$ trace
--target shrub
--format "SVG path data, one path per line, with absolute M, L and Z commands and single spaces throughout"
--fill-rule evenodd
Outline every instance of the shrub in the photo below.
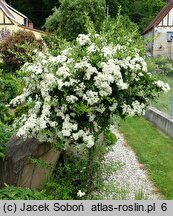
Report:
M 106 129 L 104 131 L 104 139 L 105 143 L 109 146 L 115 144 L 115 143 L 117 140 L 116 135 L 115 137 L 114 132 L 113 134 L 110 130 Z
M 149 103 L 149 100 L 156 97 L 161 92 L 167 92 L 169 89 L 169 85 L 161 81 L 159 81 L 148 72 L 146 63 L 144 57 L 143 42 L 136 32 L 128 33 L 120 16 L 118 17 L 115 26 L 111 23 L 105 32 L 99 35 L 92 31 L 89 35 L 80 34 L 74 43 L 69 46 L 64 50 L 60 50 L 59 55 L 53 56 L 49 53 L 38 52 L 33 63 L 27 63 L 22 67 L 21 71 L 26 74 L 26 83 L 22 94 L 11 101 L 11 105 L 18 106 L 32 104 L 32 107 L 15 122 L 18 129 L 17 135 L 21 136 L 25 139 L 34 137 L 41 141 L 49 142 L 61 149 L 65 149 L 69 146 L 77 145 L 82 145 L 88 152 L 88 162 L 87 167 L 92 167 L 95 146 L 99 134 L 109 127 L 111 118 L 114 114 L 121 117 L 140 115 L 144 114 L 146 107 Z M 89 179 L 92 179 L 93 174 L 88 171 L 89 175 Z M 121 37 L 115 37 L 119 31 Z M 124 35 L 123 40 L 120 38 Z
M 86 170 L 86 157 L 85 160 L 83 156 L 83 158 L 71 156 L 68 156 L 70 157 L 66 159 L 63 164 L 59 162 L 54 173 L 54 180 L 47 183 L 44 188 L 46 189 L 46 193 L 51 193 L 54 197 L 54 199 L 67 200 L 73 199 L 77 199 L 77 192 L 81 189 L 82 191 L 87 190 L 87 178 L 88 176 Z
M 10 102 L 16 95 L 20 93 L 19 89 L 20 89 L 21 82 L 21 78 L 17 78 L 16 75 L 11 74 L 3 72 L 4 73 L 0 73 L 0 101 L 6 103 L 6 104 Z
M 6 142 L 7 142 L 14 132 L 13 133 L 12 128 L 4 124 L 0 121 L 0 158 L 4 158 L 5 154 L 4 156 L 5 148 L 5 146 Z
M 50 53 L 54 56 L 59 55 L 61 51 L 62 50 L 66 48 L 68 46 L 70 46 L 71 42 L 68 42 L 63 38 L 58 35 L 54 34 L 48 34 L 43 37 L 43 38 L 46 45 L 46 47 L 48 47 Z
M 131 116 L 143 114 L 149 99 L 155 97 L 157 91 L 160 92 L 169 90 L 169 86 L 160 81 L 158 81 L 148 73 L 146 63 L 140 52 L 137 48 L 132 49 L 131 44 L 113 45 L 108 39 L 101 35 L 80 35 L 77 40 L 75 45 L 62 51 L 61 55 L 55 57 L 48 54 L 39 53 L 32 64 L 26 63 L 22 69 L 29 77 L 26 78 L 26 86 L 23 94 L 15 98 L 11 103 L 15 106 L 22 104 L 32 103 L 33 107 L 24 115 L 18 121 L 20 128 L 18 132 L 19 137 L 23 134 L 24 138 L 35 137 L 41 141 L 47 141 L 53 143 L 69 143 L 73 143 L 80 144 L 84 142 L 88 148 L 92 147 L 97 139 L 99 134 L 109 125 L 110 119 L 113 114 L 123 117 L 129 115 Z
M 164 56 L 158 56 L 156 57 L 148 57 L 147 60 L 148 67 L 149 71 L 153 72 L 151 73 L 156 73 L 164 75 L 171 75 L 173 72 L 173 61 Z
M 46 21 L 45 26 L 48 31 L 53 32 L 57 31 L 59 36 L 60 35 L 68 40 L 72 40 L 76 38 L 78 34 L 82 33 L 84 34 L 88 33 L 87 27 L 86 25 L 88 20 L 90 20 L 94 25 L 97 31 L 99 31 L 103 21 L 105 18 L 106 4 L 105 0 L 73 0 L 74 1 L 66 0 L 62 0 L 60 6 L 57 10 L 55 7 L 53 15 L 49 16 Z
M 88 167 L 88 151 L 82 146 L 73 146 L 69 147 L 67 151 L 62 152 L 60 160 L 55 169 L 53 179 L 46 184 L 44 188 L 47 194 L 51 194 L 53 197 L 53 199 L 67 200 L 74 199 L 81 199 L 85 198 L 89 195 L 91 196 L 90 192 L 102 189 L 103 179 L 102 173 L 104 169 L 104 178 L 108 174 L 109 170 L 105 170 L 105 165 L 106 164 L 102 163 L 104 156 L 107 151 L 106 145 L 98 143 L 95 145 L 95 149 L 92 162 L 93 166 Z M 92 186 L 88 189 L 88 182 L 92 180 Z M 80 196 L 79 191 L 80 191 L 84 194 Z M 91 180 L 89 177 L 92 173 Z
M 33 54 L 33 50 L 36 49 L 42 50 L 43 46 L 43 44 L 42 40 L 37 40 L 32 32 L 20 30 L 16 32 L 15 32 L 10 36 L 6 39 L 0 43 L 0 51 L 1 57 L 6 64 L 11 66 L 14 68 L 18 68 L 26 61 L 31 61 L 32 59 Z
M 14 73 L 13 74 L 8 72 L 8 70 L 4 68 L 3 70 L 0 70 L 0 121 L 4 122 L 5 123 L 9 122 L 8 123 L 12 121 L 12 116 L 10 115 L 9 110 L 6 106 L 11 100 L 12 98 L 16 97 L 16 95 L 20 94 L 21 91 L 23 87 L 22 82 L 22 77 L 21 77 Z

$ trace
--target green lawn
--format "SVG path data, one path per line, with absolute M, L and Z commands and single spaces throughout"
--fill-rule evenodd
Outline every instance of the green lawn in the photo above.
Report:
M 169 77 L 161 77 L 160 79 L 164 81 L 165 82 L 167 82 L 170 86 L 171 90 L 167 93 L 166 94 L 162 93 L 159 97 L 156 103 L 154 100 L 152 103 L 151 101 L 151 106 L 152 106 L 165 113 L 169 115 L 171 115 L 171 105 L 172 95 L 173 81 L 173 77 L 171 76 Z M 159 77 L 157 78 L 159 79 Z
M 128 118 L 120 122 L 120 130 L 124 135 L 128 143 L 133 149 L 138 157 L 139 162 L 145 164 L 148 170 L 149 175 L 151 179 L 162 194 L 164 195 L 165 199 L 173 200 L 173 139 L 172 139 L 164 134 L 153 126 L 153 125 L 143 118 Z

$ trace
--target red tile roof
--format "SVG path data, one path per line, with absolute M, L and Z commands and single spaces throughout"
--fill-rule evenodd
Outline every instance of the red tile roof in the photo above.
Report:
M 142 34 L 144 35 L 145 34 L 160 23 L 163 19 L 169 12 L 173 7 L 173 0 L 170 0 L 169 3 L 167 3 L 155 18 L 154 18 L 143 32 Z

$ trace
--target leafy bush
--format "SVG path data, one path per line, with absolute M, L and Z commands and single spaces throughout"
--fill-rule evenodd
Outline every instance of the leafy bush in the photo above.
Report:
M 1 57 L 6 64 L 11 66 L 14 68 L 18 68 L 26 61 L 31 61 L 34 53 L 33 50 L 36 49 L 42 50 L 43 46 L 43 44 L 42 40 L 37 40 L 32 32 L 19 30 L 20 31 L 15 32 L 10 36 L 6 39 L 1 42 L 0 45 L 0 51 Z
M 173 61 L 167 58 L 167 57 L 162 56 L 159 56 L 155 57 L 148 57 L 147 60 L 149 71 L 152 71 L 150 72 L 155 73 L 167 75 L 171 75 L 173 72 Z
M 113 134 L 110 130 L 106 129 L 104 131 L 104 139 L 105 143 L 109 146 L 115 144 L 115 143 L 117 140 L 117 139 L 114 133 Z
M 107 39 L 115 44 L 119 44 L 127 46 L 129 50 L 132 49 L 138 50 L 142 56 L 146 55 L 146 51 L 145 46 L 146 48 L 145 42 L 145 38 L 140 35 L 138 27 L 135 23 L 131 22 L 131 21 L 128 16 L 122 16 L 121 13 L 121 9 L 120 7 L 118 15 L 116 19 L 109 19 L 109 22 L 106 21 L 106 19 L 103 23 L 101 30 L 101 34 L 105 36 Z
M 62 0 L 60 6 L 57 10 L 55 7 L 53 15 L 49 16 L 46 21 L 45 26 L 48 31 L 53 32 L 57 31 L 59 36 L 60 35 L 68 40 L 72 40 L 76 38 L 78 34 L 82 33 L 84 34 L 88 33 L 86 24 L 89 19 L 94 25 L 97 31 L 99 31 L 103 21 L 105 19 L 105 15 L 106 5 L 105 0 L 99 0 L 101 1 L 95 0 L 72 0 L 74 1 L 68 0 Z
M 13 98 L 18 94 L 20 93 L 20 90 L 21 78 L 17 78 L 16 75 L 7 73 L 5 73 L 5 71 L 2 73 L 0 73 L 0 101 L 5 103 L 9 103 L 12 99 Z
M 5 155 L 4 154 L 6 146 L 5 144 L 6 144 L 9 139 L 13 134 L 14 132 L 11 127 L 4 124 L 0 121 L 0 158 L 4 158 Z
M 55 171 L 54 177 L 54 181 L 50 181 L 45 185 L 46 193 L 51 193 L 54 197 L 54 199 L 59 199 L 66 200 L 77 199 L 77 192 L 82 189 L 82 191 L 87 190 L 87 182 L 88 176 L 86 172 L 86 161 L 77 159 L 71 157 L 69 161 L 69 159 L 65 160 L 64 164 L 58 163 L 58 165 Z
M 15 106 L 20 106 L 20 104 L 26 104 L 30 103 L 34 104 L 33 108 L 18 121 L 20 128 L 18 132 L 19 137 L 23 134 L 24 138 L 35 137 L 41 141 L 47 141 L 53 143 L 74 143 L 78 144 L 85 143 L 88 148 L 91 148 L 98 137 L 98 133 L 101 133 L 109 124 L 112 113 L 122 117 L 130 114 L 130 116 L 143 114 L 149 99 L 155 97 L 157 91 L 160 92 L 169 90 L 169 86 L 160 81 L 158 81 L 147 72 L 147 66 L 145 60 L 140 54 L 140 50 L 134 47 L 135 45 L 133 41 L 126 40 L 126 47 L 123 40 L 123 45 L 118 44 L 112 45 L 110 36 L 94 35 L 79 35 L 74 46 L 68 48 L 60 53 L 62 54 L 55 57 L 47 53 L 38 53 L 33 64 L 25 64 L 22 70 L 27 75 L 25 88 L 23 94 L 15 98 L 11 103 Z M 95 123 L 97 123 L 97 131 Z
M 144 58 L 144 43 L 137 31 L 128 32 L 123 18 L 120 16 L 113 22 L 107 25 L 99 36 L 93 29 L 91 33 L 87 35 L 81 34 L 77 37 L 76 41 L 65 49 L 61 50 L 57 56 L 53 56 L 49 53 L 38 52 L 33 63 L 27 63 L 20 69 L 26 76 L 26 83 L 22 94 L 18 96 L 11 101 L 11 105 L 15 107 L 32 104 L 32 108 L 15 121 L 18 129 L 17 135 L 25 137 L 23 139 L 34 137 L 41 141 L 49 142 L 61 149 L 65 149 L 69 146 L 83 146 L 88 153 L 88 162 L 87 167 L 92 167 L 94 163 L 93 159 L 95 146 L 97 142 L 99 134 L 109 127 L 111 118 L 114 115 L 122 117 L 139 115 L 143 115 L 150 99 L 154 98 L 161 92 L 166 92 L 170 89 L 168 84 L 156 79 L 152 74 L 147 71 L 147 65 Z M 88 187 L 90 185 L 93 174 L 89 168 Z
M 48 34 L 43 37 L 45 43 L 48 48 L 50 53 L 54 56 L 59 55 L 61 51 L 62 50 L 69 46 L 70 46 L 71 42 L 67 42 L 67 40 L 63 38 L 58 35 L 54 34 Z
M 92 195 L 90 194 L 94 191 L 101 190 L 103 182 L 102 173 L 104 169 L 104 164 L 102 163 L 104 155 L 108 151 L 105 144 L 96 143 L 94 154 L 90 164 L 88 164 L 88 151 L 82 146 L 73 146 L 69 147 L 66 151 L 63 151 L 60 160 L 57 165 L 54 171 L 53 179 L 46 184 L 44 188 L 47 194 L 51 193 L 50 194 L 56 199 L 68 200 L 73 199 L 82 199 L 87 197 Z M 79 191 L 80 191 L 84 194 L 82 196 Z M 89 184 L 89 181 L 92 181 L 92 184 Z M 109 172 L 105 170 L 104 173 Z M 87 187 L 90 186 L 90 188 Z
M 13 98 L 20 93 L 23 87 L 22 82 L 23 84 L 22 77 L 18 76 L 17 73 L 9 73 L 9 71 L 4 69 L 2 70 L 0 70 L 0 121 L 1 121 L 5 123 L 10 123 L 12 119 L 12 115 L 9 113 L 9 109 L 6 106 L 11 100 Z
M 46 195 L 44 190 L 42 191 L 35 191 L 28 188 L 23 188 L 12 186 L 7 186 L 1 189 L 0 190 L 0 200 L 47 200 L 52 198 L 51 195 Z

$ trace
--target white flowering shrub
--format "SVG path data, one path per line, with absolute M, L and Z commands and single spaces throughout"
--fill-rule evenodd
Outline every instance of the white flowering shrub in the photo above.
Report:
M 64 148 L 70 144 L 84 144 L 89 148 L 93 147 L 98 137 L 99 133 L 109 126 L 109 120 L 113 114 L 123 117 L 128 116 L 140 115 L 144 114 L 146 106 L 148 105 L 149 99 L 156 97 L 158 92 L 169 90 L 169 86 L 161 81 L 156 81 L 147 70 L 147 65 L 139 50 L 130 45 L 134 42 L 127 39 L 127 44 L 124 45 L 111 43 L 104 36 L 96 34 L 85 35 L 81 34 L 77 38 L 75 43 L 66 49 L 61 51 L 60 55 L 56 56 L 52 56 L 51 54 L 38 52 L 36 57 L 34 63 L 25 63 L 21 70 L 26 76 L 25 80 L 26 84 L 22 94 L 11 101 L 13 106 L 29 103 L 31 108 L 16 121 L 16 124 L 19 128 L 16 135 L 25 137 L 23 139 L 34 137 L 41 141 L 53 143 L 58 143 Z

